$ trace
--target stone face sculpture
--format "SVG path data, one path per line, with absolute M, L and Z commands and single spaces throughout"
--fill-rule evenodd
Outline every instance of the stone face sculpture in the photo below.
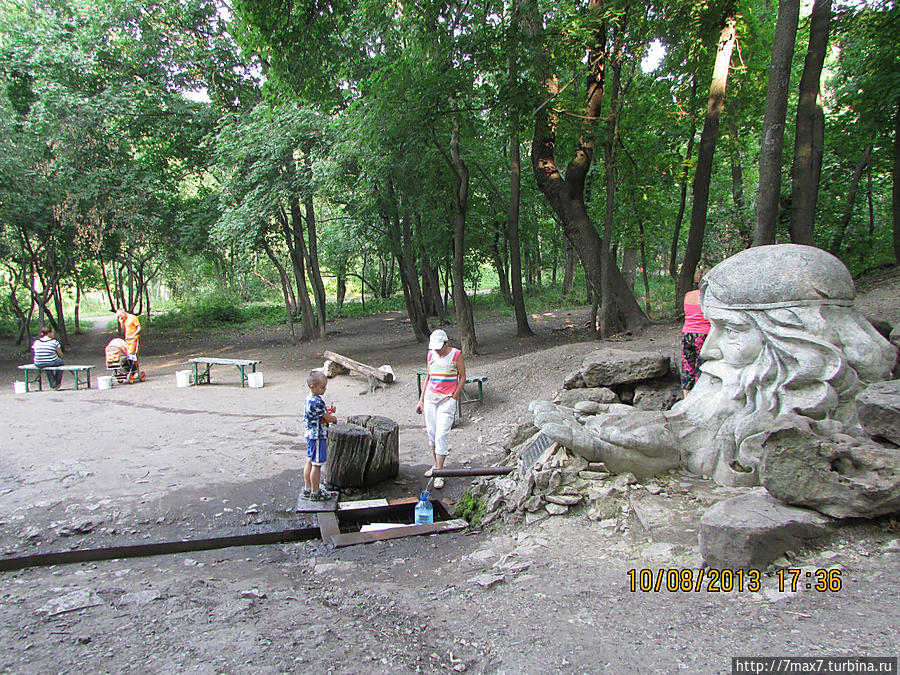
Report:
M 750 248 L 720 263 L 700 282 L 701 306 L 712 327 L 700 355 L 705 361 L 697 384 L 688 396 L 666 412 L 629 411 L 625 406 L 611 406 L 582 426 L 570 416 L 556 415 L 546 402 L 532 403 L 536 426 L 565 445 L 564 436 L 578 440 L 594 460 L 602 459 L 612 471 L 647 476 L 678 465 L 729 486 L 760 485 L 760 465 L 767 437 L 776 430 L 798 425 L 825 439 L 869 439 L 857 416 L 855 397 L 868 385 L 888 378 L 896 360 L 896 351 L 853 306 L 854 286 L 848 270 L 837 258 L 818 248 L 789 244 Z

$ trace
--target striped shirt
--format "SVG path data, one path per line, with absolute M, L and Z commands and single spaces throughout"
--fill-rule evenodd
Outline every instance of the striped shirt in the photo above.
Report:
M 59 342 L 53 338 L 44 338 L 42 337 L 34 341 L 32 348 L 34 355 L 33 364 L 39 367 L 55 365 L 59 362 L 59 357 L 57 351 L 61 346 Z
M 428 362 L 429 382 L 427 394 L 430 401 L 437 402 L 451 396 L 455 393 L 459 379 L 458 360 L 461 351 L 452 347 L 446 356 L 441 357 L 434 349 L 428 352 Z

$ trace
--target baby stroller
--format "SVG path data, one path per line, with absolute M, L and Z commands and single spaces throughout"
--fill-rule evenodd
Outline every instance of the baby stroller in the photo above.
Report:
M 128 357 L 128 353 L 126 341 L 120 338 L 115 338 L 108 343 L 105 350 L 106 369 L 114 371 L 113 375 L 119 383 L 132 383 L 145 380 L 145 373 L 141 371 L 137 360 L 132 361 Z

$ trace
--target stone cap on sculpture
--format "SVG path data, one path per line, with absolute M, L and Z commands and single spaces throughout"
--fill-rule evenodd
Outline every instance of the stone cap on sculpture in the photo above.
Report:
M 816 247 L 796 244 L 777 244 L 750 248 L 738 253 L 715 266 L 700 282 L 701 306 L 729 309 L 762 310 L 796 306 L 831 305 L 852 306 L 855 293 L 852 277 L 842 262 L 830 253 Z

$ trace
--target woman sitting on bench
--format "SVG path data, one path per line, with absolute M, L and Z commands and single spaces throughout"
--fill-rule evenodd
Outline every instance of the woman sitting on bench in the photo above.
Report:
M 33 343 L 32 348 L 34 356 L 33 361 L 35 366 L 41 369 L 64 365 L 62 358 L 63 353 L 60 343 L 53 337 L 53 329 L 49 326 L 43 326 L 40 330 L 41 336 Z M 46 373 L 49 385 L 54 389 L 60 389 L 63 373 L 55 370 L 48 370 Z

